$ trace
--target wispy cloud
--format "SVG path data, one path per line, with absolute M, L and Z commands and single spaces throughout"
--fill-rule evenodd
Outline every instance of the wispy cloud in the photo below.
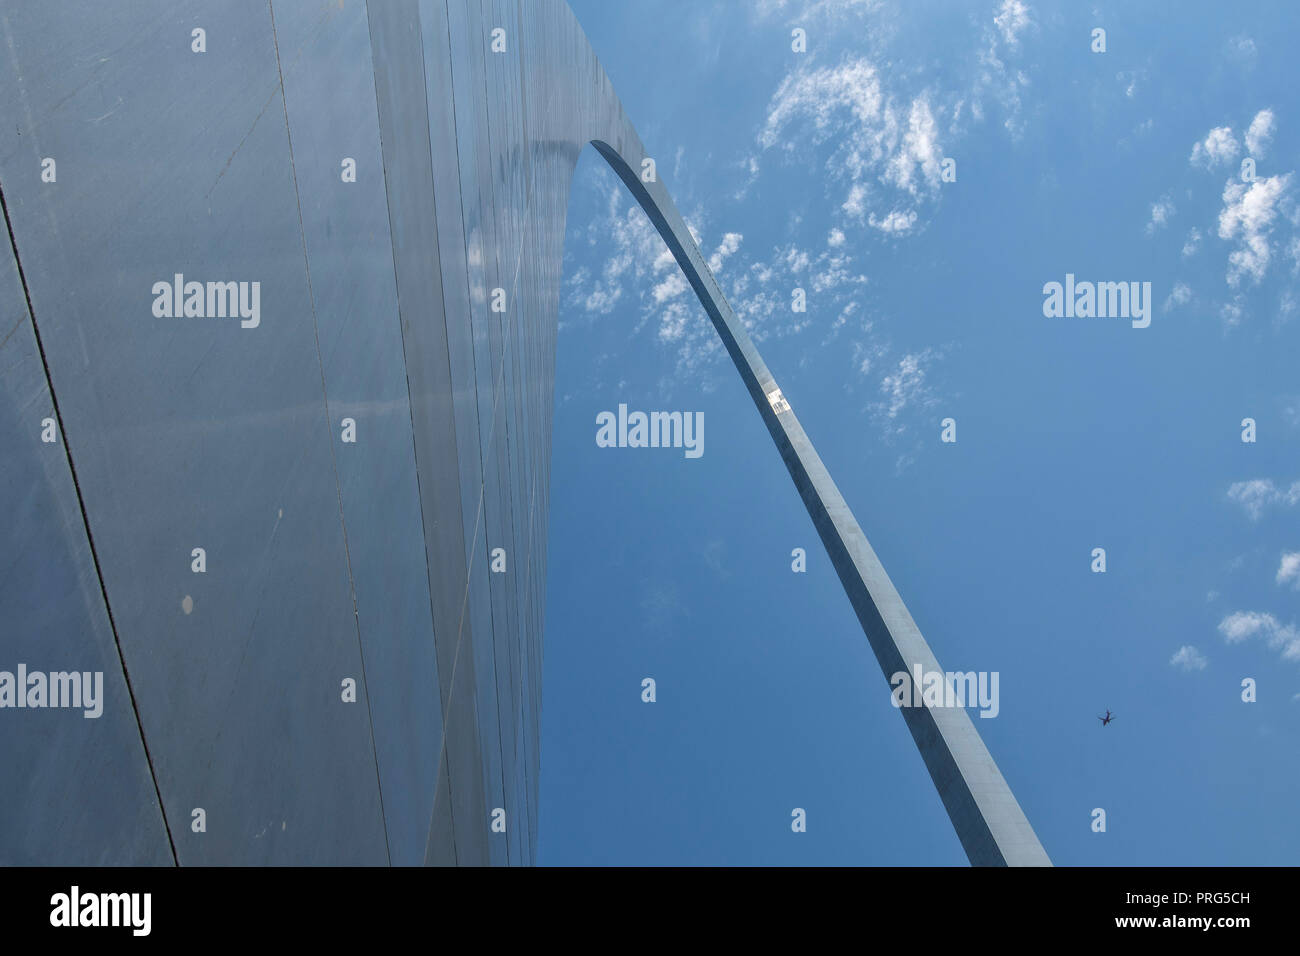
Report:
M 705 543 L 701 550 L 701 554 L 706 564 L 716 573 L 725 577 L 730 576 L 725 566 L 726 544 L 723 539 L 712 539 Z
M 870 226 L 887 234 L 900 235 L 911 231 L 917 222 L 917 213 L 913 210 L 906 211 L 894 210 L 879 220 L 873 213 L 868 220 Z
M 1219 310 L 1219 316 L 1227 330 L 1239 326 L 1245 314 L 1242 296 L 1236 296 L 1233 301 L 1223 303 Z
M 1276 485 L 1272 479 L 1256 479 L 1248 481 L 1236 482 L 1229 487 L 1227 494 L 1229 499 L 1241 505 L 1252 520 L 1258 520 L 1268 508 L 1276 505 L 1287 507 L 1300 503 L 1300 480 L 1292 483 L 1289 488 L 1283 489 Z
M 1275 120 L 1273 112 L 1269 109 L 1263 109 L 1258 112 L 1250 124 L 1245 136 L 1246 148 L 1253 157 L 1259 158 L 1265 154 L 1275 132 Z
M 743 239 L 742 234 L 735 232 L 726 232 L 709 260 L 709 268 L 715 273 L 721 272 L 725 261 L 738 250 Z
M 1177 282 L 1164 302 L 1162 310 L 1166 313 L 1184 305 L 1192 299 L 1192 293 L 1190 287 L 1185 283 L 1181 282 Z
M 1223 193 L 1224 208 L 1219 215 L 1219 238 L 1236 241 L 1238 247 L 1229 254 L 1228 284 L 1236 288 L 1244 277 L 1257 284 L 1262 279 L 1272 258 L 1270 234 L 1280 208 L 1287 198 L 1292 173 L 1257 179 L 1249 183 L 1228 181 Z
M 640 606 L 647 623 L 651 624 L 653 629 L 666 630 L 678 618 L 691 616 L 690 610 L 683 602 L 677 586 L 671 581 L 662 581 L 642 580 L 640 588 Z
M 872 13 L 881 6 L 881 0 L 757 0 L 755 10 L 759 17 L 783 17 L 792 22 L 807 23 L 838 20 L 847 17 L 854 17 Z
M 1146 236 L 1151 236 L 1168 222 L 1176 212 L 1176 207 L 1167 195 L 1151 205 L 1150 218 L 1146 226 Z
M 1279 567 L 1276 574 L 1276 583 L 1280 585 L 1290 585 L 1293 589 L 1300 590 L 1300 552 L 1288 552 L 1281 555 Z
M 934 72 L 927 83 L 917 71 L 898 71 L 896 51 L 891 50 L 899 8 L 868 0 L 762 0 L 757 7 L 759 19 L 778 15 L 823 37 L 777 85 L 756 135 L 758 153 L 747 158 L 748 180 L 737 195 L 744 195 L 758 177 L 767 155 L 806 164 L 811 156 L 842 189 L 837 203 L 846 219 L 874 230 L 877 236 L 901 238 L 923 225 L 927 204 L 937 201 L 946 139 L 961 138 L 967 125 L 984 121 L 987 104 L 998 108 L 1013 136 L 1021 131 L 1021 92 L 1029 86 L 1029 76 L 1012 64 L 1035 27 L 1031 6 L 1024 0 L 995 0 L 979 39 L 956 69 L 966 75 L 952 84 L 952 68 Z M 862 42 L 828 45 L 824 39 L 860 27 Z M 838 47 L 842 52 L 839 63 L 828 64 L 826 50 Z
M 587 246 L 596 253 L 595 263 L 576 270 L 565 282 L 566 312 L 594 318 L 618 309 L 630 309 L 640 317 L 632 332 L 651 324 L 660 343 L 676 349 L 676 373 L 682 377 L 692 376 L 714 360 L 726 357 L 719 341 L 681 270 L 646 216 L 613 176 L 601 169 L 594 177 L 603 199 L 603 212 L 587 224 Z M 727 299 L 754 341 L 799 334 L 817 322 L 826 323 L 836 316 L 834 331 L 859 307 L 853 296 L 868 281 L 852 254 L 842 230 L 833 230 L 821 252 L 791 242 L 771 249 L 762 257 L 747 248 L 741 231 L 714 232 L 711 243 L 688 223 Z M 805 308 L 796 312 L 793 292 L 801 288 Z
M 936 350 L 927 349 L 922 351 L 903 355 L 891 372 L 882 378 L 879 389 L 883 399 L 872 407 L 879 420 L 883 421 L 894 434 L 902 434 L 907 426 L 900 419 L 904 411 L 915 407 L 928 408 L 938 403 L 928 378 L 929 369 L 937 356 Z
M 1172 656 L 1169 663 L 1176 668 L 1189 672 L 1203 670 L 1207 667 L 1207 658 L 1193 645 L 1184 645 Z
M 1020 0 L 1004 0 L 994 18 L 994 24 L 1007 44 L 1013 48 L 1019 45 L 1019 37 L 1031 23 L 1028 7 Z
M 1214 169 L 1230 164 L 1240 152 L 1240 145 L 1230 127 L 1225 126 L 1212 129 L 1203 140 L 1194 145 L 1189 159 L 1190 163 L 1209 169 Z
M 1243 153 L 1238 134 L 1228 125 L 1213 128 L 1191 148 L 1190 164 L 1211 171 L 1231 168 L 1232 173 L 1222 187 L 1217 222 L 1217 236 L 1229 244 L 1224 282 L 1234 294 L 1230 302 L 1214 304 L 1228 329 L 1238 325 L 1246 315 L 1248 306 L 1255 312 L 1259 304 L 1249 301 L 1242 291 L 1261 285 L 1280 254 L 1291 257 L 1296 267 L 1292 273 L 1300 273 L 1300 236 L 1294 227 L 1300 224 L 1300 216 L 1293 186 L 1294 171 L 1285 171 L 1269 176 L 1256 176 L 1253 161 L 1267 153 L 1277 129 L 1277 120 L 1272 108 L 1260 108 L 1246 125 L 1244 136 L 1246 152 L 1253 158 L 1249 168 L 1244 160 L 1239 176 L 1233 165 Z M 1167 195 L 1153 204 L 1146 230 L 1148 237 L 1156 233 L 1174 214 Z M 1200 227 L 1192 226 L 1183 244 L 1182 256 L 1189 259 L 1200 251 L 1204 235 Z M 1289 317 L 1279 310 L 1275 310 L 1275 325 L 1284 324 Z M 1282 289 L 1283 303 L 1290 301 L 1291 290 Z M 1190 189 L 1186 194 L 1190 200 L 1194 194 Z
M 1139 79 L 1146 80 L 1146 70 L 1123 70 L 1116 73 L 1116 80 L 1125 86 L 1125 96 L 1130 99 L 1135 99 L 1137 91 Z
M 838 3 L 802 0 L 766 0 L 750 11 L 759 18 L 779 17 L 808 31 L 808 53 L 789 56 L 790 69 L 772 87 L 753 128 L 753 140 L 716 168 L 728 170 L 727 194 L 709 196 L 709 202 L 750 201 L 766 187 L 769 165 L 792 165 L 819 193 L 828 218 L 815 218 L 809 201 L 790 203 L 786 233 L 774 237 L 756 226 L 727 232 L 726 212 L 687 217 L 706 235 L 701 248 L 733 309 L 757 344 L 772 338 L 804 336 L 808 349 L 837 340 L 836 361 L 852 357 L 854 371 L 844 388 L 866 394 L 865 412 L 880 431 L 893 437 L 909 427 L 914 413 L 935 399 L 934 365 L 945 350 L 909 340 L 904 348 L 891 345 L 880 316 L 869 311 L 864 253 L 855 248 L 864 236 L 873 245 L 904 241 L 924 228 L 943 191 L 942 173 L 945 148 L 983 118 L 983 103 L 994 114 L 1019 112 L 1018 93 L 1029 81 L 1012 66 L 1037 29 L 1028 1 L 991 0 L 983 7 L 983 27 L 960 67 L 897 69 L 898 51 L 891 50 L 899 8 L 872 1 Z M 615 181 L 605 178 L 609 207 L 587 230 L 587 269 L 566 282 L 565 313 L 588 320 L 617 311 L 638 316 L 634 331 L 648 327 L 660 345 L 676 352 L 676 375 L 681 379 L 727 358 L 709 321 L 650 223 Z M 691 153 L 676 151 L 673 179 L 689 174 Z M 806 213 L 817 232 L 800 234 L 800 215 Z M 760 27 L 770 40 L 772 23 Z
M 970 97 L 970 113 L 975 120 L 982 121 L 985 114 L 984 101 L 989 97 L 1000 106 L 1005 116 L 1003 123 L 1005 129 L 1013 136 L 1019 136 L 1023 130 L 1022 112 L 1022 92 L 1030 86 L 1029 76 L 1022 70 L 1014 67 L 1009 61 L 1020 49 L 1022 36 L 1033 24 L 1028 8 L 1015 0 L 1004 0 L 990 25 L 985 28 L 982 47 L 977 56 L 979 67 Z
M 761 169 L 758 156 L 752 154 L 743 158 L 736 166 L 744 173 L 745 179 L 733 195 L 733 199 L 737 201 L 744 201 L 750 189 L 758 179 Z
M 1292 395 L 1281 397 L 1281 413 L 1283 418 L 1287 425 L 1293 428 L 1300 427 L 1300 395 Z
M 915 220 L 915 202 L 934 195 L 939 187 L 942 155 L 937 122 L 926 93 L 902 102 L 884 90 L 881 74 L 870 61 L 857 56 L 832 67 L 809 67 L 787 75 L 772 97 L 757 141 L 763 150 L 777 150 L 787 155 L 804 155 L 809 147 L 832 141 L 837 144 L 826 163 L 827 172 L 847 188 L 840 207 L 850 219 L 862 220 L 869 215 L 871 201 L 905 205 L 898 215 Z
M 1253 65 L 1258 55 L 1258 50 L 1254 41 L 1249 35 L 1239 34 L 1227 39 L 1227 49 L 1229 57 L 1247 66 Z
M 814 141 L 823 141 L 841 128 L 839 114 L 846 113 L 863 127 L 880 127 L 892 120 L 895 137 L 898 125 L 895 111 L 886 113 L 886 100 L 877 71 L 868 60 L 857 58 L 836 66 L 797 71 L 786 76 L 772 97 L 768 107 L 766 121 L 758 139 L 761 146 L 766 149 L 782 144 L 782 135 L 787 128 L 801 120 L 811 124 L 810 138 Z M 787 140 L 785 148 L 793 150 L 797 144 Z
M 1285 660 L 1300 660 L 1300 633 L 1293 624 L 1283 625 L 1271 614 L 1252 611 L 1237 611 L 1221 620 L 1218 628 L 1227 643 L 1235 644 L 1260 635 L 1271 649 L 1279 650 Z

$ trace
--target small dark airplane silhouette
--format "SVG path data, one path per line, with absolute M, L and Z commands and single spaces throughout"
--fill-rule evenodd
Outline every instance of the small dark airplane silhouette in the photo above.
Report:
M 1105 726 L 1114 719 L 1109 709 L 1107 709 L 1105 717 L 1098 717 L 1099 720 L 1101 720 L 1103 726 Z

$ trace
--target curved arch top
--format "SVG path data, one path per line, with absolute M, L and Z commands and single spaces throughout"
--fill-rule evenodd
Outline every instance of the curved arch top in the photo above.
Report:
M 666 190 L 641 182 L 628 158 L 601 140 L 592 143 L 632 192 L 676 259 L 723 342 L 770 433 L 810 515 L 887 680 L 898 672 L 944 673 L 936 659 L 741 322 L 735 316 Z M 965 850 L 973 865 L 1050 865 L 1050 860 L 964 709 L 920 707 L 901 710 Z
M 0 16 L 0 184 L 9 239 L 0 257 L 0 487 L 21 517 L 0 531 L 3 669 L 82 675 L 96 704 L 6 712 L 0 742 L 0 863 L 528 864 L 536 854 L 540 695 L 555 337 L 566 208 L 577 157 L 588 142 L 610 163 L 662 235 L 725 344 L 802 497 L 884 672 L 941 669 L 725 296 L 661 181 L 639 178 L 646 151 L 572 12 L 563 0 L 270 0 L 142 0 L 129 4 L 17 5 Z M 972 863 L 1047 864 L 1047 857 L 964 709 L 916 708 L 902 712 Z

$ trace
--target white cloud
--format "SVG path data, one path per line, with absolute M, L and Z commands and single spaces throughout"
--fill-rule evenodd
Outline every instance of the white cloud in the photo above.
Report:
M 833 323 L 832 329 L 837 330 L 846 325 L 848 319 L 858 310 L 859 306 L 858 302 L 854 301 L 850 301 L 844 307 Z
M 1165 301 L 1162 310 L 1164 312 L 1168 312 L 1189 302 L 1192 296 L 1190 287 L 1186 284 L 1182 282 L 1177 282 Z
M 1300 502 L 1300 481 L 1296 481 L 1288 488 L 1284 490 L 1275 485 L 1272 479 L 1256 479 L 1247 481 L 1233 483 L 1229 488 L 1227 494 L 1229 499 L 1241 505 L 1252 520 L 1258 520 L 1270 505 L 1292 506 Z
M 1290 584 L 1295 589 L 1300 590 L 1300 552 L 1288 552 L 1281 555 L 1280 563 L 1276 576 L 1276 583 L 1280 585 Z
M 1238 643 L 1258 633 L 1262 630 L 1274 629 L 1279 626 L 1273 615 L 1238 611 L 1226 617 L 1220 622 L 1218 629 L 1228 643 Z
M 897 125 L 897 120 L 887 106 L 877 71 L 866 59 L 856 59 L 831 67 L 793 72 L 784 78 L 769 104 L 766 121 L 758 142 L 765 149 L 777 146 L 786 128 L 801 119 L 809 120 L 813 125 L 812 140 L 821 142 L 837 131 L 839 114 L 846 111 L 863 129 L 881 131 L 891 117 Z M 787 148 L 793 148 L 795 143 L 786 143 Z
M 594 288 L 583 301 L 583 306 L 586 311 L 601 314 L 607 314 L 611 311 L 622 296 L 622 286 L 615 286 L 611 288 L 607 287 Z
M 830 176 L 848 185 L 840 208 L 853 219 L 863 219 L 869 211 L 868 202 L 878 192 L 882 200 L 895 206 L 898 193 L 910 198 L 936 196 L 941 180 L 942 152 L 937 121 L 927 93 L 900 100 L 887 92 L 877 67 L 863 57 L 845 61 L 834 67 L 805 67 L 785 76 L 769 103 L 765 122 L 757 137 L 763 150 L 776 148 L 789 155 L 805 155 L 809 147 L 829 142 L 836 144 L 825 163 Z
M 1256 114 L 1245 135 L 1246 148 L 1252 156 L 1258 157 L 1264 155 L 1275 131 L 1275 120 L 1273 112 L 1269 109 L 1263 109 Z
M 1257 47 L 1252 38 L 1244 34 L 1229 38 L 1228 43 L 1229 52 L 1237 58 L 1243 61 L 1253 61 L 1257 55 Z
M 1257 283 L 1263 278 L 1272 256 L 1269 234 L 1280 207 L 1286 201 L 1292 174 L 1257 179 L 1249 183 L 1228 181 L 1223 193 L 1224 208 L 1219 215 L 1219 238 L 1237 241 L 1238 247 L 1229 255 L 1228 284 L 1235 288 L 1244 276 Z
M 758 0 L 755 10 L 760 17 L 767 17 L 775 15 L 789 15 L 801 22 L 823 19 L 835 20 L 853 14 L 868 14 L 873 12 L 880 6 L 880 0 Z
M 973 119 L 978 122 L 984 119 L 984 98 L 989 95 L 1000 105 L 1005 115 L 1003 126 L 1013 137 L 1021 134 L 1023 126 L 1020 117 L 1022 107 L 1021 92 L 1029 87 L 1029 79 L 1025 72 L 1010 65 L 1007 60 L 1018 51 L 1020 35 L 1031 23 L 1022 3 L 1003 2 L 991 25 L 985 28 L 983 39 L 984 48 L 978 52 L 979 72 L 970 94 L 969 110 Z
M 654 286 L 651 293 L 653 300 L 657 303 L 662 303 L 678 296 L 687 291 L 689 285 L 681 272 L 677 271 L 670 274 Z
M 1130 99 L 1134 99 L 1136 95 L 1138 81 L 1139 77 L 1146 79 L 1146 71 L 1131 71 L 1117 71 L 1116 78 L 1120 83 L 1125 84 L 1125 96 Z
M 927 366 L 934 358 L 933 352 L 928 349 L 918 353 L 905 354 L 899 361 L 894 371 L 883 378 L 880 384 L 880 390 L 885 400 L 874 407 L 877 415 L 891 423 L 896 422 L 902 412 L 912 406 L 928 406 L 934 404 L 934 397 L 927 381 Z M 896 433 L 901 433 L 904 428 L 900 425 L 893 428 Z
M 851 188 L 847 197 L 841 207 L 843 211 L 852 217 L 861 219 L 866 212 L 865 203 L 867 195 L 866 187 L 860 184 L 854 184 Z
M 737 251 L 743 238 L 742 234 L 734 232 L 724 233 L 722 240 L 709 260 L 709 268 L 716 274 L 721 270 L 726 259 Z
M 1194 226 L 1190 231 L 1182 249 L 1182 255 L 1185 259 L 1195 254 L 1198 250 L 1202 235 L 1201 231 Z
M 941 157 L 938 145 L 936 124 L 928 102 L 925 98 L 917 98 L 910 106 L 907 124 L 900 146 L 886 165 L 885 178 L 901 189 L 915 195 L 918 190 L 914 179 L 919 175 L 926 185 L 932 187 L 940 182 Z
M 1219 315 L 1226 329 L 1234 328 L 1240 324 L 1245 313 L 1241 296 L 1237 296 L 1234 301 L 1223 303 L 1220 308 Z
M 873 213 L 869 218 L 869 225 L 887 234 L 896 235 L 906 234 L 914 227 L 917 220 L 917 214 L 914 210 L 905 212 L 898 210 L 894 210 L 882 219 L 877 219 Z
M 885 351 L 884 347 L 878 344 L 868 346 L 863 342 L 854 343 L 852 355 L 852 362 L 857 371 L 864 376 L 869 375 L 875 364 L 883 355 Z
M 827 258 L 824 254 L 819 256 L 812 275 L 812 291 L 818 294 L 846 284 L 862 284 L 867 282 L 867 277 L 862 274 L 852 274 L 851 269 L 851 261 L 847 255 L 838 255 Z
M 1151 237 L 1156 230 L 1165 225 L 1176 212 L 1176 208 L 1167 195 L 1151 205 L 1151 218 L 1146 227 L 1146 234 Z
M 1217 628 L 1229 644 L 1238 643 L 1256 635 L 1262 636 L 1270 648 L 1280 651 L 1283 658 L 1289 660 L 1300 660 L 1300 633 L 1293 624 L 1283 626 L 1272 614 L 1250 611 L 1237 611 L 1223 619 Z
M 1240 151 L 1240 146 L 1230 127 L 1213 128 L 1204 140 L 1194 145 L 1189 161 L 1194 165 L 1200 165 L 1210 170 L 1231 163 Z
M 1173 666 L 1187 671 L 1204 670 L 1207 665 L 1207 659 L 1196 647 L 1189 645 L 1184 645 L 1172 656 L 1169 663 Z
M 751 186 L 757 181 L 760 171 L 760 164 L 757 156 L 751 155 L 743 159 L 737 167 L 745 171 L 746 179 L 732 196 L 737 202 L 745 199 Z
M 592 316 L 608 314 L 621 306 L 641 313 L 641 323 L 658 318 L 662 340 L 676 340 L 699 313 L 675 301 L 689 288 L 672 255 L 643 211 L 627 196 L 625 187 L 610 174 L 603 171 L 597 174 L 597 188 L 605 198 L 605 214 L 593 218 L 586 228 L 588 246 L 604 251 L 604 261 L 594 272 L 584 267 L 566 280 L 566 301 L 571 309 L 580 310 Z M 624 295 L 639 282 L 650 291 L 634 296 Z M 624 306 L 628 298 L 633 298 L 631 306 Z
M 1284 419 L 1289 426 L 1294 428 L 1300 425 L 1300 396 L 1291 396 L 1284 400 L 1282 407 L 1282 414 Z
M 673 257 L 646 216 L 611 174 L 598 174 L 602 198 L 608 193 L 607 209 L 587 226 L 588 245 L 604 253 L 604 261 L 592 268 L 582 267 L 565 280 L 566 303 L 571 311 L 605 315 L 617 306 L 640 316 L 633 333 L 650 323 L 660 342 L 675 349 L 678 375 L 696 375 L 706 364 L 725 357 L 724 350 Z M 857 268 L 844 240 L 838 248 L 825 247 L 818 253 L 790 244 L 772 250 L 766 261 L 750 261 L 741 232 L 722 231 L 707 261 L 738 317 L 756 343 L 770 336 L 795 335 L 820 322 L 833 333 L 858 306 L 847 298 L 868 280 Z M 798 285 L 815 299 L 804 313 L 792 312 L 790 290 Z M 702 230 L 688 221 L 692 236 L 699 242 Z
M 667 303 L 661 312 L 658 333 L 660 340 L 666 342 L 675 342 L 683 338 L 687 332 L 691 313 L 686 303 L 679 301 Z
M 870 356 L 862 352 L 860 346 L 855 343 L 854 362 L 858 366 L 858 371 L 864 376 L 870 373 L 872 366 L 872 362 Z
M 1003 0 L 998 12 L 994 18 L 994 23 L 1006 43 L 1013 47 L 1018 46 L 1019 36 L 1031 22 L 1028 9 L 1021 0 Z
M 846 239 L 844 232 L 838 228 L 832 228 L 828 236 L 827 243 L 829 247 L 836 248 L 842 246 Z
M 897 36 L 898 5 L 869 0 L 756 0 L 759 17 L 790 14 L 790 24 L 807 27 L 811 18 L 858 19 L 855 27 L 819 26 L 820 33 L 858 36 L 849 48 L 855 51 L 833 64 L 808 54 L 784 77 L 770 97 L 764 121 L 755 134 L 759 156 L 748 158 L 751 183 L 756 176 L 762 154 L 775 152 L 784 158 L 806 162 L 813 157 L 825 164 L 823 177 L 842 187 L 837 202 L 848 218 L 864 224 L 874 213 L 892 234 L 902 231 L 899 218 L 889 219 L 890 209 L 913 210 L 919 218 L 928 215 L 924 201 L 935 202 L 940 194 L 944 139 L 962 135 L 968 124 L 984 120 L 986 100 L 1002 106 L 1007 129 L 1018 135 L 1021 92 L 1029 86 L 1029 77 L 1012 62 L 1026 34 L 1036 28 L 1027 0 L 994 0 L 987 12 L 976 48 L 956 51 L 957 73 L 934 66 L 901 70 L 895 65 L 910 61 L 889 48 Z

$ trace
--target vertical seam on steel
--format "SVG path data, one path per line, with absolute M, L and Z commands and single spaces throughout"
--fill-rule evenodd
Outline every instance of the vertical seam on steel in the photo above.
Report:
M 475 450 L 479 459 L 479 482 L 474 523 L 466 567 L 466 586 L 468 595 L 476 558 L 479 522 L 483 519 L 484 544 L 486 549 L 488 531 L 484 513 L 484 471 L 481 436 L 481 423 L 474 436 Z M 496 661 L 496 632 L 491 599 L 491 583 L 489 577 L 488 590 L 489 635 L 491 641 L 493 674 L 493 701 L 497 716 L 497 746 L 499 774 L 503 799 L 505 792 L 504 766 L 502 761 L 500 697 Z M 454 60 L 448 60 L 448 72 L 451 78 L 448 91 L 451 104 L 458 181 L 462 181 L 458 113 L 455 94 L 456 82 Z M 475 422 L 479 424 L 477 355 L 473 345 L 473 301 L 471 296 L 467 302 L 469 309 L 467 316 L 469 322 L 471 367 L 474 373 L 474 402 Z M 465 223 L 464 208 L 464 188 L 458 191 L 457 201 L 461 209 L 460 226 L 462 241 L 465 251 L 467 296 L 471 288 L 469 269 L 470 242 Z M 452 47 L 450 8 L 444 2 L 446 33 L 449 52 Z M 507 866 L 509 862 L 509 832 L 507 827 Z
M 393 230 L 391 208 L 386 208 L 392 254 L 395 301 L 397 305 L 397 317 L 403 356 L 403 370 L 408 399 L 408 414 L 411 426 L 412 448 L 418 503 L 421 516 L 420 532 L 424 543 L 423 549 L 426 561 L 425 579 L 429 596 L 430 634 L 435 646 L 434 662 L 440 702 L 439 721 L 442 737 L 438 766 L 435 770 L 434 798 L 430 816 L 429 835 L 426 839 L 425 863 L 428 863 L 428 848 L 437 809 L 439 771 L 446 759 L 445 739 L 446 729 L 446 717 L 449 711 L 450 689 L 447 700 L 443 700 L 441 694 L 441 674 L 437 672 L 436 645 L 437 637 L 431 569 L 429 559 L 429 544 L 425 528 L 423 497 L 418 462 L 418 449 L 415 439 L 414 404 L 411 394 L 405 340 L 401 327 L 402 317 L 401 290 L 397 275 L 396 249 L 397 238 Z M 386 207 L 390 207 L 389 198 L 388 166 L 383 148 L 383 112 L 379 100 L 379 81 L 375 66 L 375 54 L 374 37 L 369 14 L 370 7 L 367 1 L 367 29 L 370 41 L 372 74 L 376 96 L 376 117 L 384 179 Z M 453 816 L 453 859 L 456 855 L 454 836 L 454 820 Z M 450 802 L 450 774 L 448 770 L 448 799 Z
M 514 543 L 513 492 L 510 468 L 509 406 L 502 403 L 503 429 L 498 437 L 495 420 L 500 397 L 504 397 L 506 389 L 507 357 L 511 355 L 510 342 L 515 316 L 508 304 L 499 328 L 502 354 L 493 386 L 493 411 L 489 435 L 490 442 L 500 440 L 503 447 L 502 456 L 494 458 L 497 466 L 498 498 Z M 511 609 L 515 588 L 509 587 L 505 596 L 505 633 L 508 670 L 507 674 L 513 751 L 510 755 L 511 780 L 517 787 L 518 781 L 516 717 L 516 686 L 514 668 L 516 642 L 510 625 L 513 617 Z M 492 254 L 496 262 L 496 277 L 503 289 L 507 288 L 505 270 L 509 266 L 502 262 L 501 253 L 503 242 L 502 216 L 498 216 L 492 128 L 490 113 L 484 127 L 488 146 L 489 192 L 493 221 L 494 246 Z M 486 58 L 482 75 L 484 103 L 491 102 L 491 91 Z M 508 288 L 510 298 L 514 298 L 517 289 L 518 269 L 517 261 Z M 493 13 L 489 0 L 470 0 L 477 3 L 481 24 L 485 1 Z M 513 793 L 504 792 L 507 803 L 513 803 Z M 503 770 L 506 755 L 502 750 Z
M 157 800 L 174 866 L 180 865 L 158 782 L 153 760 L 143 726 L 135 693 L 120 641 L 84 499 L 72 455 L 62 413 L 55 393 L 46 352 L 36 321 L 29 288 L 17 246 L 16 236 L 1 186 L 0 203 L 19 278 L 46 380 L 47 386 L 86 533 L 88 545 L 129 698 Z
M 364 646 L 361 635 L 355 583 L 352 569 L 337 461 L 333 441 L 333 434 L 322 355 L 320 348 L 319 331 L 311 277 L 310 261 L 302 218 L 302 209 L 293 151 L 290 124 L 272 0 L 268 0 L 285 127 L 304 261 L 305 274 L 313 322 L 313 329 L 321 381 L 327 436 L 338 504 L 345 559 L 353 608 L 363 687 L 366 698 L 369 733 L 375 770 L 386 856 L 391 866 L 391 851 L 382 791 L 382 785 L 366 671 Z

